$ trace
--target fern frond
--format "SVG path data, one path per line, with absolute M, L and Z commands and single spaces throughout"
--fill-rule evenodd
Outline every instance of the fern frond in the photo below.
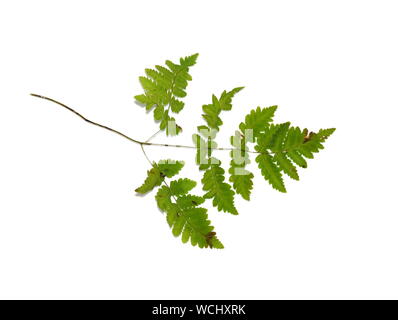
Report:
M 283 172 L 293 179 L 299 180 L 298 173 L 295 164 L 303 168 L 307 168 L 307 162 L 304 158 L 312 159 L 317 152 L 324 148 L 323 144 L 326 140 L 334 131 L 334 129 L 322 129 L 317 133 L 308 133 L 307 129 L 302 130 L 297 127 L 291 127 L 289 122 L 281 124 L 272 124 L 257 136 L 257 144 L 255 147 L 256 151 L 263 153 L 264 157 L 259 156 L 262 173 L 266 180 L 268 180 L 274 188 L 282 192 L 286 192 L 281 174 Z M 272 157 L 267 153 L 271 152 L 275 155 Z
M 195 207 L 203 203 L 204 203 L 205 200 L 201 197 L 193 195 L 183 195 L 178 198 L 177 199 L 177 205 L 181 207 L 182 209 L 186 209 L 190 208 Z
M 303 156 L 298 152 L 296 150 L 286 151 L 287 156 L 294 162 L 294 163 L 303 168 L 307 168 L 307 162 Z
M 315 133 L 292 126 L 289 122 L 278 124 L 273 124 L 273 119 L 277 106 L 253 109 L 239 125 L 239 129 L 231 139 L 233 149 L 230 153 L 229 181 L 231 185 L 225 181 L 225 173 L 220 161 L 212 156 L 212 152 L 217 146 L 215 140 L 218 130 L 223 123 L 220 112 L 232 110 L 232 97 L 244 88 L 238 87 L 228 91 L 224 90 L 219 97 L 212 95 L 211 103 L 202 106 L 203 112 L 202 117 L 207 125 L 198 126 L 199 134 L 194 134 L 193 139 L 196 150 L 196 162 L 204 173 L 201 181 L 205 192 L 203 198 L 187 194 L 197 184 L 193 181 L 188 179 L 181 179 L 171 182 L 169 190 L 161 188 L 156 197 L 160 208 L 167 212 L 168 223 L 173 227 L 173 234 L 177 236 L 181 235 L 182 241 L 187 242 L 190 238 L 192 243 L 203 247 L 208 242 L 207 238 L 214 233 L 205 228 L 207 219 L 200 218 L 202 228 L 200 233 L 202 237 L 198 240 L 191 226 L 187 224 L 188 217 L 195 212 L 198 217 L 206 215 L 204 209 L 196 207 L 208 199 L 212 199 L 212 204 L 220 211 L 238 214 L 234 201 L 235 193 L 241 195 L 243 199 L 249 200 L 253 186 L 253 173 L 246 169 L 250 162 L 247 143 L 255 143 L 255 151 L 259 153 L 255 160 L 264 178 L 275 189 L 281 192 L 286 192 L 283 173 L 295 180 L 300 180 L 296 166 L 307 168 L 307 159 L 312 159 L 316 153 L 323 149 L 323 143 L 333 133 L 335 129 L 322 129 Z M 185 106 L 180 99 L 186 95 L 185 89 L 191 78 L 186 69 L 195 63 L 198 56 L 195 55 L 181 59 L 179 65 L 170 61 L 166 61 L 167 68 L 156 66 L 156 70 L 146 69 L 147 78 L 140 78 L 142 85 L 148 94 L 136 96 L 137 100 L 146 105 L 148 109 L 155 107 L 154 112 L 155 119 L 159 120 L 161 128 L 165 126 L 164 120 L 174 119 L 169 116 L 170 112 L 178 113 Z M 164 91 L 171 92 L 170 96 L 163 97 Z M 213 247 L 217 243 L 219 239 L 213 238 Z M 170 91 L 170 84 L 175 85 Z M 209 232 L 207 236 L 203 236 L 205 232 Z M 178 77 L 174 76 L 179 72 Z
M 234 192 L 229 184 L 225 182 L 225 172 L 223 168 L 218 164 L 212 164 L 205 172 L 202 179 L 203 190 L 208 192 L 204 196 L 204 198 L 213 199 L 212 203 L 214 207 L 217 207 L 218 211 L 228 212 L 237 216 L 238 212 L 234 204 Z
M 204 114 L 202 114 L 203 119 L 206 121 L 207 125 L 211 128 L 217 129 L 218 130 L 219 128 L 223 123 L 219 115 L 221 111 L 219 99 L 214 95 L 212 95 L 212 102 L 211 104 L 203 105 L 202 108 Z
M 220 117 L 221 111 L 227 111 L 232 109 L 232 100 L 233 96 L 244 88 L 238 87 L 228 91 L 224 90 L 218 99 L 213 93 L 212 98 L 212 103 L 202 107 L 203 112 L 202 116 L 208 126 L 199 126 L 198 130 L 205 139 L 195 134 L 192 136 L 197 149 L 196 160 L 200 170 L 205 170 L 202 181 L 203 186 L 203 190 L 208 192 L 203 196 L 208 199 L 213 199 L 212 204 L 220 211 L 229 212 L 236 215 L 238 212 L 234 204 L 234 197 L 235 193 L 232 188 L 225 180 L 225 172 L 218 159 L 211 157 L 212 150 L 218 146 L 214 140 L 219 129 L 223 123 Z
M 223 244 L 218 239 L 208 218 L 207 209 L 200 207 L 207 199 L 211 200 L 213 206 L 222 211 L 237 215 L 234 198 L 236 193 L 246 200 L 250 200 L 254 175 L 246 168 L 250 161 L 249 155 L 257 152 L 256 162 L 264 178 L 278 191 L 285 192 L 284 174 L 295 180 L 299 180 L 297 167 L 307 168 L 307 159 L 313 159 L 314 155 L 324 148 L 325 141 L 336 129 L 320 129 L 317 133 L 291 126 L 290 122 L 276 124 L 272 123 L 277 106 L 262 108 L 258 107 L 250 111 L 239 125 L 239 129 L 231 139 L 232 148 L 218 147 L 215 139 L 222 123 L 221 112 L 232 110 L 232 98 L 244 88 L 237 87 L 229 91 L 224 90 L 219 97 L 212 95 L 211 103 L 202 106 L 202 117 L 206 123 L 197 127 L 199 133 L 192 136 L 196 153 L 196 162 L 203 173 L 202 188 L 205 194 L 201 197 L 190 193 L 197 183 L 187 178 L 178 178 L 168 183 L 165 179 L 177 176 L 185 164 L 181 161 L 163 160 L 152 164 L 143 147 L 149 145 L 155 146 L 192 148 L 192 146 L 149 142 L 152 137 L 145 141 L 140 141 L 112 128 L 90 120 L 66 105 L 53 99 L 35 94 L 30 95 L 58 104 L 89 123 L 107 130 L 141 146 L 143 153 L 152 165 L 142 185 L 135 189 L 136 193 L 145 194 L 158 187 L 155 197 L 159 209 L 166 213 L 166 218 L 174 236 L 180 237 L 183 243 L 190 242 L 194 246 L 216 248 L 223 248 Z M 174 116 L 183 110 L 185 105 L 183 99 L 187 94 L 187 86 L 192 79 L 190 68 L 197 63 L 198 53 L 180 58 L 177 63 L 166 59 L 165 64 L 145 69 L 145 75 L 138 78 L 144 92 L 135 96 L 136 101 L 145 107 L 148 113 L 152 112 L 155 120 L 167 135 L 178 135 L 183 129 L 177 125 Z M 214 149 L 230 151 L 229 181 L 227 181 L 220 161 L 212 155 Z M 253 143 L 255 151 L 248 149 L 247 143 Z
M 254 140 L 258 135 L 266 130 L 273 119 L 274 114 L 278 106 L 271 106 L 266 108 L 262 108 L 258 107 L 250 112 L 245 118 L 244 122 L 240 123 L 239 128 L 241 130 L 242 134 L 246 134 L 246 130 L 252 130 L 252 136 L 253 140 L 247 140 L 250 142 L 254 142 Z
M 171 111 L 175 113 L 179 113 L 184 107 L 184 102 L 183 102 L 179 100 L 174 97 L 172 97 L 170 101 L 170 103 Z
M 169 159 L 167 160 L 160 160 L 157 165 L 162 175 L 168 178 L 170 178 L 178 174 L 183 167 L 185 162 L 181 161 L 177 161 Z
M 192 180 L 185 178 L 184 179 L 180 179 L 172 181 L 170 184 L 170 191 L 173 196 L 179 196 L 184 195 L 186 194 L 196 186 L 196 182 Z
M 202 115 L 203 119 L 207 122 L 207 125 L 211 128 L 218 130 L 223 123 L 219 115 L 220 115 L 221 111 L 226 111 L 231 110 L 232 106 L 232 99 L 237 92 L 241 91 L 244 87 L 237 87 L 228 92 L 224 90 L 219 98 L 212 94 L 212 104 L 202 105 L 202 109 L 204 113 Z
M 190 67 L 196 64 L 196 60 L 197 60 L 199 54 L 197 53 L 190 56 L 188 56 L 184 58 L 180 58 L 180 64 L 185 67 Z
M 276 153 L 276 152 L 280 152 L 284 150 L 284 146 L 287 134 L 290 126 L 290 122 L 289 122 L 284 123 L 275 125 L 275 130 L 271 138 L 269 149 Z
M 167 221 L 172 230 L 173 235 L 176 237 L 180 236 L 183 243 L 190 241 L 193 246 L 197 245 L 201 248 L 207 247 L 220 249 L 224 248 L 222 244 L 218 239 L 214 231 L 214 227 L 210 225 L 210 221 L 208 220 L 207 209 L 198 207 L 205 200 L 197 196 L 186 194 L 191 188 L 192 184 L 188 185 L 186 181 L 194 181 L 187 179 L 181 179 L 176 181 L 172 181 L 169 188 L 166 186 L 161 187 L 155 197 L 159 208 L 167 214 Z M 179 186 L 175 187 L 177 183 Z
M 236 93 L 240 92 L 245 87 L 237 87 L 228 92 L 225 89 L 222 93 L 219 99 L 220 106 L 221 110 L 228 111 L 232 109 L 232 99 Z
M 336 129 L 334 128 L 329 128 L 327 129 L 320 129 L 316 135 L 319 140 L 319 141 L 324 142 L 334 133 Z
M 319 133 L 314 133 L 312 132 L 308 134 L 307 135 L 307 131 L 303 131 L 306 135 L 302 144 L 298 146 L 297 150 L 305 157 L 311 159 L 314 157 L 313 153 L 317 153 L 324 148 L 323 144 L 326 140 L 335 130 L 334 128 L 329 128 L 331 129 L 322 129 L 317 132 Z
M 271 185 L 273 188 L 281 192 L 286 192 L 286 190 L 280 169 L 274 162 L 273 159 L 268 153 L 264 152 L 256 157 L 256 162 L 257 162 L 263 176 Z
M 160 122 L 160 130 L 166 130 L 166 135 L 174 135 L 182 131 L 178 129 L 173 132 L 167 129 L 169 121 L 175 120 L 169 113 L 179 113 L 184 107 L 184 102 L 180 99 L 186 96 L 187 83 L 193 79 L 189 73 L 189 68 L 195 64 L 199 54 L 195 54 L 181 59 L 179 64 L 173 62 L 169 60 L 165 61 L 166 66 L 157 65 L 154 69 L 147 68 L 145 71 L 146 76 L 139 77 L 141 85 L 144 90 L 144 94 L 136 95 L 135 98 L 140 104 L 145 105 L 146 109 L 151 110 L 154 106 L 154 120 Z
M 169 187 L 165 186 L 162 186 L 158 191 L 156 195 L 155 194 L 155 199 L 157 202 L 158 206 L 160 210 L 165 211 L 172 206 L 171 195 L 172 197 Z
M 151 169 L 147 171 L 147 177 L 142 185 L 136 189 L 134 190 L 138 193 L 143 194 L 147 193 L 152 190 L 157 186 L 158 186 L 163 182 L 164 178 L 164 177 L 161 176 L 161 172 L 157 166 L 156 165 L 151 168 Z
M 290 122 L 279 124 L 271 124 L 264 128 L 263 128 L 261 132 L 257 133 L 257 142 L 255 149 L 262 154 L 257 157 L 256 160 L 263 176 L 271 185 L 274 188 L 282 192 L 286 192 L 286 190 L 281 172 L 283 172 L 293 179 L 298 180 L 299 178 L 296 167 L 286 155 L 286 150 L 284 149 L 287 144 L 291 145 L 293 141 L 298 141 L 297 137 L 299 133 L 296 128 L 290 128 Z M 270 156 L 269 152 L 273 152 L 274 156 Z
M 286 153 L 283 153 L 279 152 L 281 153 L 277 153 L 274 155 L 274 159 L 279 166 L 281 170 L 291 178 L 295 180 L 299 180 L 297 169 L 291 161 L 286 155 Z
M 147 177 L 142 185 L 135 190 L 137 193 L 144 194 L 152 191 L 155 187 L 159 186 L 163 182 L 165 177 L 170 178 L 177 174 L 182 169 L 184 165 L 184 161 L 178 161 L 167 159 L 169 160 L 161 160 L 157 163 L 153 163 L 153 167 L 147 171 Z
M 235 166 L 233 162 L 234 161 L 231 161 L 231 165 L 229 170 L 230 176 L 230 182 L 232 182 L 233 187 L 237 194 L 241 194 L 242 198 L 249 201 L 250 199 L 251 190 L 253 189 L 253 177 L 254 177 L 253 173 L 241 167 Z

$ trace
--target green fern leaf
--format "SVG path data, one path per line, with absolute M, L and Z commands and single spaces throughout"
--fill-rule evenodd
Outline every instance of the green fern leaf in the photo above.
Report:
M 216 248 L 220 249 L 224 248 L 222 244 L 216 236 L 213 225 L 211 227 L 205 208 L 197 207 L 205 200 L 200 197 L 186 194 L 193 186 L 192 180 L 186 179 L 180 179 L 171 182 L 170 187 L 164 186 L 158 190 L 157 195 L 155 196 L 159 209 L 167 213 L 167 221 L 172 230 L 173 235 L 176 237 L 180 236 L 183 243 L 190 241 L 193 246 L 198 246 L 201 248 Z M 172 197 L 176 198 L 175 202 Z
M 322 129 L 317 133 L 308 133 L 307 129 L 302 130 L 296 127 L 290 127 L 290 123 L 282 123 L 284 124 L 271 125 L 258 135 L 257 142 L 255 149 L 263 154 L 257 157 L 259 165 L 263 175 L 271 184 L 274 188 L 282 192 L 286 192 L 280 170 L 293 179 L 300 180 L 294 163 L 301 167 L 306 168 L 307 164 L 305 158 L 312 159 L 317 152 L 324 148 L 323 144 L 328 137 L 333 133 L 335 129 Z M 271 157 L 268 153 L 268 149 L 274 153 L 274 157 Z
M 300 128 L 296 127 L 290 127 L 287 133 L 287 134 L 284 147 L 285 150 L 292 150 L 298 146 L 300 146 L 304 141 L 305 135 L 303 131 Z
M 155 67 L 157 70 L 162 76 L 164 78 L 170 81 L 173 81 L 174 77 L 174 73 L 167 68 L 163 66 L 159 65 L 156 65 Z
M 256 157 L 256 162 L 257 162 L 263 176 L 271 185 L 273 188 L 281 192 L 285 193 L 286 191 L 281 172 L 280 173 L 280 168 L 274 163 L 273 159 L 269 154 L 264 152 Z
M 198 149 L 196 157 L 196 162 L 199 166 L 199 170 L 206 170 L 202 180 L 203 190 L 208 192 L 203 196 L 208 199 L 213 199 L 212 204 L 220 211 L 229 212 L 236 215 L 238 212 L 234 204 L 234 197 L 235 193 L 230 185 L 225 181 L 224 170 L 221 166 L 218 159 L 211 157 L 212 151 L 217 145 L 214 139 L 220 127 L 223 123 L 220 117 L 221 111 L 230 110 L 232 107 L 232 99 L 237 92 L 241 91 L 244 87 L 237 87 L 228 92 L 224 90 L 219 98 L 212 94 L 212 103 L 202 107 L 203 112 L 202 116 L 208 126 L 199 126 L 198 130 L 207 140 L 202 139 L 199 135 L 193 135 L 194 143 Z
M 177 200 L 177 205 L 183 209 L 185 209 L 195 207 L 201 204 L 205 201 L 202 197 L 191 195 L 181 195 Z
M 290 125 L 289 121 L 285 123 L 275 125 L 275 130 L 273 134 L 272 135 L 269 148 L 274 152 L 280 152 L 284 150 L 284 147 L 286 138 Z
M 279 183 L 276 182 L 272 183 L 275 188 L 283 192 L 287 191 L 283 185 L 282 176 L 278 173 L 277 175 L 276 171 L 281 171 L 283 172 L 293 179 L 298 180 L 299 178 L 296 167 L 286 155 L 286 146 L 292 144 L 292 141 L 297 140 L 298 133 L 297 128 L 290 128 L 290 123 L 288 122 L 283 124 L 271 125 L 258 135 L 257 144 L 255 148 L 259 152 L 267 153 L 269 149 L 274 153 L 274 157 L 268 159 L 275 164 L 273 166 L 268 165 L 268 170 L 276 169 L 275 170 L 275 176 L 279 178 L 274 181 L 279 181 Z M 306 165 L 305 160 L 300 164 L 302 165 Z M 297 161 L 301 161 L 299 157 Z
M 319 133 L 308 133 L 308 129 L 301 130 L 296 127 L 291 127 L 287 132 L 286 138 L 284 143 L 282 147 L 278 148 L 274 148 L 274 151 L 280 152 L 284 152 L 294 163 L 301 167 L 306 168 L 307 166 L 306 158 L 310 159 L 314 158 L 314 153 L 318 153 L 320 150 L 324 148 L 323 144 L 326 140 L 335 130 L 334 128 L 328 129 L 322 129 L 317 132 Z
M 218 130 L 219 128 L 223 123 L 219 115 L 221 111 L 220 105 L 219 101 L 215 95 L 212 95 L 212 104 L 204 105 L 203 104 L 202 109 L 204 113 L 202 116 L 203 118 L 207 123 L 210 128 L 213 128 Z
M 196 162 L 203 173 L 202 186 L 204 193 L 202 197 L 189 193 L 198 183 L 185 177 L 166 182 L 166 178 L 172 178 L 179 174 L 184 165 L 183 161 L 163 160 L 152 164 L 142 185 L 135 189 L 136 193 L 145 194 L 159 187 L 155 196 L 158 207 L 165 215 L 174 236 L 181 237 L 182 242 L 205 248 L 224 248 L 208 218 L 207 209 L 200 207 L 208 198 L 218 210 L 238 215 L 234 202 L 236 193 L 246 200 L 250 200 L 254 175 L 246 167 L 250 163 L 249 154 L 257 153 L 256 162 L 262 175 L 274 189 L 285 193 L 284 174 L 295 180 L 299 180 L 297 167 L 307 168 L 307 159 L 311 159 L 324 148 L 324 142 L 335 132 L 334 128 L 320 129 L 317 133 L 291 126 L 290 122 L 276 124 L 272 123 L 277 106 L 262 108 L 258 107 L 250 111 L 239 125 L 239 129 L 231 139 L 232 148 L 219 147 L 215 140 L 219 129 L 223 125 L 222 112 L 231 110 L 233 97 L 244 88 L 237 87 L 229 91 L 223 90 L 220 96 L 212 95 L 210 104 L 202 105 L 203 115 L 206 125 L 197 126 L 198 134 L 192 135 L 194 147 L 159 143 L 149 143 L 150 138 L 144 142 L 128 136 L 110 127 L 89 120 L 73 109 L 53 99 L 35 94 L 31 96 L 51 101 L 65 108 L 91 124 L 101 127 L 119 135 L 141 146 L 143 153 L 147 157 L 144 146 L 149 145 L 172 147 L 196 148 Z M 187 94 L 187 86 L 192 79 L 190 68 L 196 64 L 198 53 L 178 59 L 178 63 L 167 59 L 164 65 L 156 65 L 152 68 L 146 68 L 143 76 L 138 78 L 144 92 L 135 96 L 136 102 L 145 107 L 148 113 L 153 113 L 154 120 L 167 135 L 178 135 L 182 130 L 173 117 L 184 109 L 184 98 Z M 213 156 L 213 150 L 222 151 L 230 150 L 231 159 L 229 169 L 229 180 L 227 181 L 220 161 Z M 255 153 L 247 147 L 247 143 L 254 143 Z
M 252 130 L 252 136 L 250 140 L 248 136 L 248 142 L 254 142 L 256 137 L 261 133 L 262 133 L 266 130 L 273 119 L 274 114 L 278 106 L 270 106 L 272 107 L 263 108 L 257 107 L 257 109 L 251 111 L 245 118 L 244 122 L 240 123 L 239 128 L 242 133 L 246 135 L 247 130 Z
M 182 100 L 177 99 L 174 97 L 172 97 L 170 101 L 170 103 L 171 111 L 175 113 L 179 113 L 183 108 L 184 106 L 184 102 L 180 101 Z
M 166 66 L 155 65 L 155 69 L 146 68 L 145 71 L 146 77 L 139 77 L 140 83 L 144 90 L 144 94 L 136 95 L 135 98 L 140 104 L 145 105 L 146 109 L 151 110 L 155 105 L 154 117 L 155 121 L 159 121 L 160 130 L 166 130 L 166 135 L 173 135 L 177 134 L 182 130 L 178 125 L 175 131 L 168 129 L 171 126 L 167 124 L 171 121 L 176 121 L 171 117 L 170 112 L 179 113 L 184 107 L 184 102 L 179 99 L 187 95 L 186 90 L 188 83 L 192 78 L 189 73 L 189 68 L 195 64 L 198 54 L 195 54 L 190 56 L 180 59 L 180 64 L 176 64 L 169 60 L 166 61 Z
M 243 87 L 237 87 L 228 92 L 225 89 L 222 93 L 219 100 L 221 110 L 228 111 L 232 109 L 232 99 L 236 93 L 237 93 L 243 89 L 245 88 Z
M 208 192 L 204 196 L 204 198 L 213 199 L 212 203 L 214 207 L 217 207 L 218 211 L 228 212 L 237 216 L 238 212 L 234 204 L 234 192 L 229 184 L 224 182 L 225 181 L 224 170 L 219 164 L 212 164 L 205 172 L 203 176 L 202 182 L 203 186 L 203 190 Z
M 310 133 L 305 135 L 304 142 L 298 147 L 298 151 L 305 157 L 311 159 L 314 157 L 313 153 L 317 153 L 324 148 L 323 144 L 326 140 L 335 130 L 336 129 L 333 128 L 329 129 L 322 129 L 317 133 Z M 308 133 L 305 130 L 304 133 Z
M 142 86 L 145 91 L 150 92 L 154 91 L 158 89 L 156 83 L 152 80 L 146 77 L 141 76 L 140 75 L 139 80 Z
M 198 245 L 201 249 L 206 247 L 222 249 L 223 247 L 220 241 L 216 238 L 215 234 L 214 229 L 210 224 L 210 222 L 207 218 L 207 210 L 204 208 L 189 208 L 191 209 L 182 210 L 180 215 L 177 219 L 173 228 L 173 233 L 176 237 L 182 234 L 182 242 L 186 244 L 189 240 L 193 246 Z
M 177 196 L 184 195 L 186 194 L 196 186 L 196 182 L 192 180 L 186 178 L 184 179 L 179 179 L 171 182 L 170 185 L 170 191 L 172 195 Z
M 142 95 L 136 95 L 135 98 L 139 103 L 144 104 L 148 104 L 146 103 L 150 102 L 148 98 L 145 94 L 140 94 Z
M 237 87 L 228 92 L 224 90 L 219 99 L 214 95 L 212 95 L 212 103 L 207 105 L 202 105 L 202 109 L 204 113 L 202 116 L 207 123 L 209 127 L 214 129 L 219 130 L 219 128 L 223 123 L 219 115 L 223 111 L 231 110 L 232 106 L 232 99 L 235 94 L 243 89 L 243 87 Z
M 260 133 L 257 136 L 257 143 L 255 147 L 256 151 L 261 152 L 265 152 L 269 150 L 270 149 L 274 149 L 275 144 L 277 140 L 281 140 L 278 138 L 279 134 L 284 132 L 285 130 L 283 128 L 287 124 L 271 124 Z
M 326 139 L 330 137 L 335 131 L 337 129 L 333 128 L 330 128 L 326 129 L 320 129 L 317 134 L 316 133 L 318 139 L 322 142 L 326 141 Z
M 172 206 L 171 195 L 170 189 L 166 186 L 162 186 L 158 191 L 155 197 L 156 200 L 159 208 L 160 209 L 163 211 L 165 211 Z
M 174 95 L 174 96 L 182 98 L 186 96 L 187 94 L 184 90 L 179 87 L 175 86 L 172 91 L 172 92 Z
M 147 177 L 142 185 L 136 189 L 134 190 L 138 193 L 143 194 L 147 193 L 155 188 L 155 187 L 160 185 L 164 179 L 161 175 L 159 168 L 155 165 L 154 167 L 147 171 Z
M 197 59 L 199 55 L 198 53 L 192 55 L 184 58 L 180 58 L 180 64 L 185 67 L 190 67 L 196 64 Z
M 289 158 L 287 157 L 285 153 L 280 153 L 274 154 L 274 159 L 279 166 L 283 172 L 293 179 L 298 180 L 299 180 L 299 178 L 298 173 L 296 168 Z
M 218 238 L 216 237 L 215 236 L 214 232 L 212 233 L 211 231 L 206 237 L 206 241 L 209 245 L 210 243 L 211 248 L 220 249 L 224 249 L 224 246 Z
M 287 155 L 294 163 L 303 168 L 307 168 L 307 162 L 305 159 L 299 152 L 295 150 L 291 150 L 286 152 Z
M 154 110 L 154 119 L 157 121 L 161 121 L 163 118 L 165 114 L 164 106 L 160 105 L 158 105 Z
M 158 163 L 154 163 L 152 168 L 147 171 L 147 177 L 142 185 L 135 190 L 138 193 L 143 194 L 147 193 L 152 190 L 163 182 L 165 177 L 170 178 L 177 174 L 181 170 L 184 165 L 184 161 L 173 161 L 175 160 L 162 160 Z M 178 187 L 178 184 L 175 185 Z
M 176 161 L 169 159 L 167 160 L 160 160 L 157 165 L 162 175 L 168 178 L 170 178 L 178 174 L 181 169 L 182 169 L 184 165 L 184 161 Z
M 230 182 L 232 182 L 233 187 L 236 192 L 236 193 L 241 195 L 243 199 L 248 200 L 250 200 L 250 195 L 253 188 L 253 177 L 254 177 L 253 173 L 249 171 L 242 168 L 236 167 L 231 162 L 231 166 L 229 170 L 230 176 Z

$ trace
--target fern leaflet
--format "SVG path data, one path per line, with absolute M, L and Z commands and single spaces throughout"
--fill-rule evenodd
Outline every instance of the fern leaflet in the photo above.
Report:
M 239 125 L 239 129 L 241 130 L 242 134 L 246 134 L 247 131 L 252 132 L 252 137 L 255 138 L 267 128 L 272 121 L 275 112 L 278 106 L 270 106 L 272 107 L 262 108 L 258 107 L 254 110 L 253 110 L 245 117 L 245 121 Z M 250 142 L 254 142 L 254 139 L 247 140 Z
M 134 190 L 138 193 L 143 194 L 147 193 L 151 191 L 157 186 L 158 186 L 163 182 L 163 178 L 159 169 L 156 165 L 154 167 L 147 171 L 147 177 L 144 182 L 141 186 Z
M 218 239 L 214 231 L 214 227 L 210 225 L 207 214 L 207 209 L 197 206 L 204 202 L 204 198 L 188 194 L 188 193 L 197 183 L 188 179 L 181 179 L 171 182 L 170 187 L 164 186 L 158 190 L 156 197 L 159 208 L 167 214 L 167 221 L 172 230 L 173 235 L 176 237 L 180 236 L 183 243 L 189 242 L 194 246 L 198 245 L 201 249 L 206 247 L 222 249 L 223 245 Z
M 224 182 L 225 178 L 224 174 L 225 172 L 223 168 L 218 164 L 212 164 L 209 169 L 206 170 L 203 176 L 202 182 L 203 184 L 203 190 L 208 192 L 204 196 L 204 198 L 213 199 L 212 205 L 220 211 L 228 212 L 237 216 L 238 212 L 234 204 L 234 192 L 231 187 L 228 183 Z M 212 162 L 217 162 L 214 158 Z
M 227 111 L 231 110 L 232 106 L 232 100 L 233 96 L 244 88 L 242 87 L 237 87 L 228 92 L 227 91 L 223 91 L 219 99 L 214 95 L 212 95 L 212 103 L 207 105 L 202 105 L 203 112 L 202 116 L 207 123 L 208 127 L 218 130 L 223 123 L 220 117 L 221 110 Z
M 221 111 L 228 111 L 232 109 L 232 100 L 233 96 L 244 88 L 238 87 L 228 91 L 224 90 L 219 98 L 212 94 L 212 103 L 202 107 L 203 112 L 202 116 L 206 122 L 208 126 L 199 126 L 198 129 L 202 137 L 196 134 L 193 135 L 194 143 L 198 149 L 196 157 L 196 162 L 199 166 L 199 170 L 205 170 L 202 180 L 203 190 L 206 191 L 204 198 L 213 199 L 212 204 L 220 211 L 228 212 L 237 216 L 238 212 L 234 204 L 234 197 L 235 193 L 231 186 L 225 180 L 225 172 L 221 165 L 221 161 L 211 156 L 212 150 L 218 146 L 214 140 L 219 129 L 223 123 L 220 117 Z M 239 187 L 243 185 L 238 182 Z M 243 189 L 238 189 L 244 193 Z M 240 179 L 234 179 L 237 181 Z
M 165 177 L 170 178 L 177 174 L 181 170 L 184 165 L 184 161 L 175 161 L 168 159 L 170 160 L 160 160 L 158 164 L 154 163 L 152 168 L 147 171 L 147 177 L 144 182 L 139 188 L 134 190 L 138 193 L 143 194 L 147 193 L 152 190 L 163 182 Z
M 173 135 L 178 134 L 181 130 L 181 126 L 175 125 L 175 118 L 171 116 L 171 113 L 179 113 L 184 107 L 184 102 L 180 99 L 186 96 L 187 83 L 193 79 L 189 73 L 189 68 L 193 66 L 197 61 L 198 53 L 184 58 L 180 58 L 179 64 L 173 62 L 169 60 L 165 61 L 166 66 L 155 65 L 155 69 L 145 69 L 146 76 L 139 77 L 140 84 L 144 90 L 144 94 L 136 95 L 135 98 L 140 104 L 144 105 L 148 111 L 154 109 L 153 113 L 155 121 L 160 122 L 160 130 L 166 130 L 166 135 Z M 169 129 L 172 127 L 176 129 Z

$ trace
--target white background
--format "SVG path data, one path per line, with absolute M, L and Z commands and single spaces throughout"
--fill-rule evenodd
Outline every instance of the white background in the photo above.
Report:
M 398 298 L 398 214 L 396 202 L 397 158 L 398 13 L 395 1 L 70 1 L 2 1 L 0 7 L 1 56 L 0 71 L 0 298 L 115 298 L 126 299 L 253 298 L 257 299 Z M 145 139 L 157 130 L 151 116 L 134 103 L 133 96 L 142 92 L 137 78 L 148 67 L 197 52 L 201 53 L 197 64 L 192 70 L 193 80 L 189 86 L 185 109 L 177 118 L 185 132 L 177 138 L 156 137 L 153 141 L 190 144 L 193 131 L 201 122 L 201 105 L 210 102 L 211 94 L 243 85 L 247 88 L 235 97 L 233 111 L 223 116 L 225 124 L 219 140 L 220 145 L 227 146 L 229 136 L 249 110 L 257 106 L 279 105 L 275 121 L 291 121 L 295 125 L 312 129 L 336 127 L 338 131 L 326 142 L 326 148 L 300 173 L 301 181 L 286 180 L 288 194 L 277 193 L 264 181 L 255 167 L 255 188 L 250 203 L 238 198 L 239 217 L 219 212 L 209 206 L 211 219 L 226 250 L 202 250 L 186 245 L 172 236 L 164 217 L 157 208 L 153 194 L 138 198 L 133 191 L 144 179 L 148 165 L 138 146 L 116 135 L 85 123 L 69 112 L 51 103 L 29 96 L 30 92 L 51 96 L 75 108 L 91 119 L 116 128 L 137 139 Z M 194 151 L 152 147 L 147 150 L 153 160 L 170 157 L 187 161 L 182 176 L 199 179 L 200 175 L 193 161 Z M 227 160 L 229 155 L 220 153 L 218 157 Z

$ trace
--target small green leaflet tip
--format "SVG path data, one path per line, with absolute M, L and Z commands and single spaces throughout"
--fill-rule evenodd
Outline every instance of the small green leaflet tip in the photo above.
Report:
M 167 160 L 161 160 L 158 164 L 154 163 L 152 168 L 147 171 L 147 176 L 143 184 L 138 188 L 134 190 L 138 193 L 143 194 L 147 193 L 152 190 L 156 187 L 160 185 L 164 181 L 165 177 L 170 178 L 178 174 L 181 169 L 185 166 L 183 161 L 176 161 L 169 159 Z
M 147 171 L 147 177 L 142 185 L 136 189 L 135 190 L 137 193 L 144 194 L 154 189 L 154 187 L 158 186 L 162 183 L 163 179 L 160 174 L 160 171 L 158 167 L 154 166 L 154 167 Z

